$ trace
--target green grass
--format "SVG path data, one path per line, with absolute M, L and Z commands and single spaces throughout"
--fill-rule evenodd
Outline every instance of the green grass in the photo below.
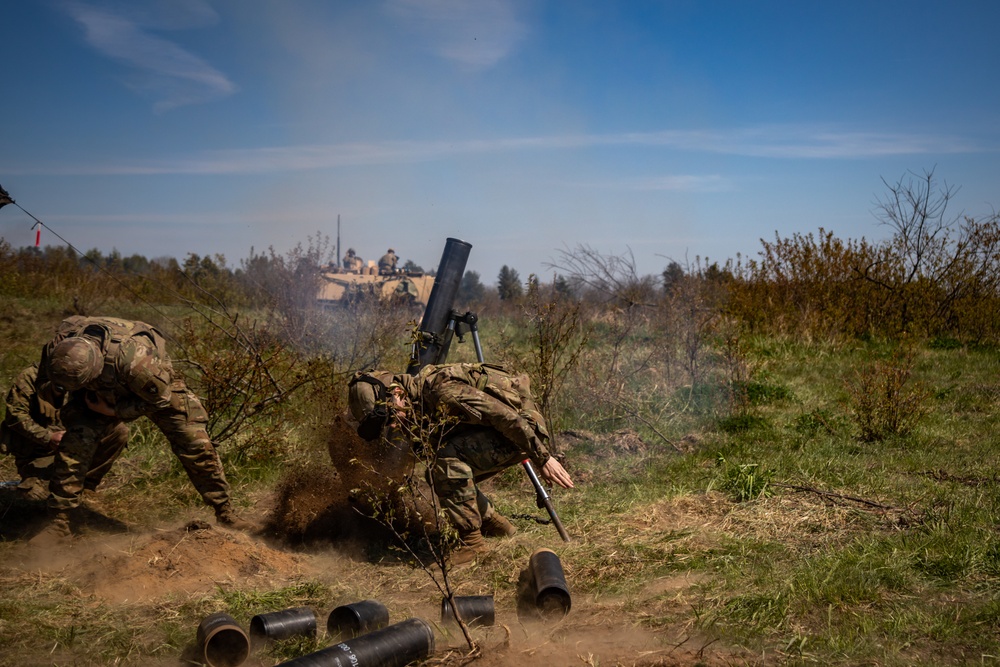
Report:
M 567 387 L 558 421 L 586 434 L 566 454 L 578 488 L 553 494 L 560 516 L 575 539 L 560 550 L 572 580 L 575 608 L 626 610 L 642 625 L 664 631 L 685 627 L 710 642 L 744 651 L 762 664 L 901 665 L 988 664 L 1000 657 L 1000 488 L 998 415 L 1000 350 L 971 349 L 940 341 L 918 348 L 912 378 L 928 387 L 927 413 L 910 433 L 865 443 L 852 414 L 850 382 L 857 367 L 890 354 L 892 342 L 805 343 L 776 338 L 748 338 L 744 353 L 753 372 L 735 388 L 719 355 L 710 355 L 694 380 L 655 336 L 636 333 L 630 340 L 625 399 L 609 400 L 608 353 L 592 340 L 593 355 Z M 78 656 L 81 664 L 136 664 L 177 655 L 188 643 L 198 617 L 221 606 L 245 622 L 261 610 L 303 605 L 329 607 L 338 594 L 329 585 L 311 581 L 272 590 L 228 588 L 209 599 L 164 600 L 143 610 L 91 602 L 64 579 L 35 580 L 0 569 L 0 654 Z M 331 387 L 300 395 L 273 418 L 278 440 L 264 443 L 235 438 L 220 449 L 237 499 L 266 495 L 292 463 L 324 458 L 321 423 L 341 379 L 330 378 Z M 161 435 L 149 423 L 133 424 L 130 448 L 109 477 L 107 495 L 122 520 L 155 524 L 201 504 Z M 12 306 L 21 316 L 1 325 L 10 345 L 0 355 L 0 376 L 9 379 L 37 347 L 48 322 L 60 315 L 55 303 L 19 301 Z M 552 543 L 555 529 L 520 518 L 521 533 L 480 572 L 483 587 L 512 596 L 518 567 L 535 546 Z M 521 471 L 515 467 L 490 482 L 491 493 L 502 513 L 543 516 Z M 318 646 L 293 642 L 272 648 L 278 661 Z M 616 447 L 623 428 L 642 439 L 638 451 Z M 500 322 L 482 324 L 483 340 L 494 341 Z M 13 465 L 4 458 L 0 470 L 10 479 Z M 512 336 L 517 318 L 501 323 Z M 454 358 L 468 361 L 468 344 Z

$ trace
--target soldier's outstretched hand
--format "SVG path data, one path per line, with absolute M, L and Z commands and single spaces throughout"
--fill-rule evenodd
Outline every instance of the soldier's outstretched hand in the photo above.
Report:
M 542 467 L 541 474 L 544 479 L 563 488 L 573 488 L 574 485 L 568 473 L 558 460 L 551 456 Z

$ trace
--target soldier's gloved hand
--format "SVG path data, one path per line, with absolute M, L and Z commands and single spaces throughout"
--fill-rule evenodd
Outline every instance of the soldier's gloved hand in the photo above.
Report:
M 56 451 L 58 448 L 65 433 L 65 431 L 56 431 L 51 434 L 49 441 L 49 445 L 52 451 Z
M 545 463 L 541 470 L 542 477 L 548 481 L 563 488 L 573 488 L 574 485 L 568 473 L 558 460 L 551 456 Z

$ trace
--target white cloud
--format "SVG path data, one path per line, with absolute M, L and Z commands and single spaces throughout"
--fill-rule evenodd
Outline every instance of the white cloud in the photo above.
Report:
M 723 131 L 671 131 L 598 135 L 575 135 L 441 141 L 405 141 L 264 147 L 206 152 L 180 159 L 112 164 L 68 165 L 57 168 L 30 167 L 25 164 L 1 166 L 11 173 L 160 174 L 249 174 L 282 173 L 364 165 L 418 163 L 470 155 L 617 147 L 640 147 L 700 153 L 712 153 L 784 159 L 865 159 L 892 155 L 963 154 L 996 151 L 969 139 L 953 136 L 830 131 L 770 126 Z M 694 189 L 717 191 L 728 186 L 719 177 L 685 175 L 661 177 L 615 186 L 650 189 Z
M 491 67 L 509 55 L 528 33 L 528 27 L 516 14 L 513 4 L 508 0 L 386 0 L 385 7 L 386 14 L 397 20 L 427 43 L 428 47 L 443 57 L 473 69 Z
M 238 89 L 225 75 L 200 58 L 170 41 L 151 34 L 149 30 L 201 27 L 215 20 L 214 12 L 200 0 L 190 0 L 176 4 L 176 11 L 151 11 L 159 5 L 121 5 L 122 9 L 141 8 L 142 14 L 129 15 L 108 7 L 101 7 L 75 2 L 64 5 L 71 16 L 83 27 L 87 43 L 101 53 L 131 68 L 129 85 L 139 92 L 152 98 L 156 110 L 161 111 L 185 105 L 202 103 L 227 96 Z

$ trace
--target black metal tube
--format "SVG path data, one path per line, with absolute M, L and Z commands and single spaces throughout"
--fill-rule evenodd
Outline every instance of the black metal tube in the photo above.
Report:
M 441 259 L 419 329 L 422 339 L 415 345 L 407 371 L 411 375 L 425 365 L 439 363 L 442 345 L 455 300 L 463 277 L 472 245 L 459 239 L 448 238 Z
M 336 639 L 349 639 L 380 629 L 388 625 L 389 621 L 389 613 L 387 608 L 381 603 L 375 600 L 364 600 L 335 608 L 328 617 L 327 630 L 328 635 Z
M 482 595 L 480 596 L 453 596 L 454 608 L 463 621 L 470 627 L 479 626 L 492 626 L 495 622 L 495 607 L 493 595 Z M 443 624 L 455 623 L 454 611 L 451 603 L 448 598 L 444 597 L 441 604 L 441 620 Z
M 571 605 L 571 597 L 567 586 L 564 572 L 558 556 L 550 549 L 541 548 L 535 551 L 530 558 L 529 565 L 533 577 L 536 609 L 544 616 L 563 616 L 569 612 Z
M 224 612 L 218 612 L 205 617 L 198 626 L 197 633 L 197 642 L 200 648 L 205 664 L 211 667 L 238 667 L 249 657 L 250 645 L 248 636 L 231 615 Z
M 298 607 L 280 611 L 258 614 L 251 619 L 250 626 L 250 637 L 272 640 L 280 640 L 298 636 L 316 637 L 317 621 L 315 612 L 310 607 Z
M 434 636 L 433 629 L 427 622 L 417 618 L 412 618 L 351 640 L 347 640 L 313 653 L 282 663 L 284 665 L 302 667 L 401 667 L 415 661 L 425 659 L 434 651 Z

